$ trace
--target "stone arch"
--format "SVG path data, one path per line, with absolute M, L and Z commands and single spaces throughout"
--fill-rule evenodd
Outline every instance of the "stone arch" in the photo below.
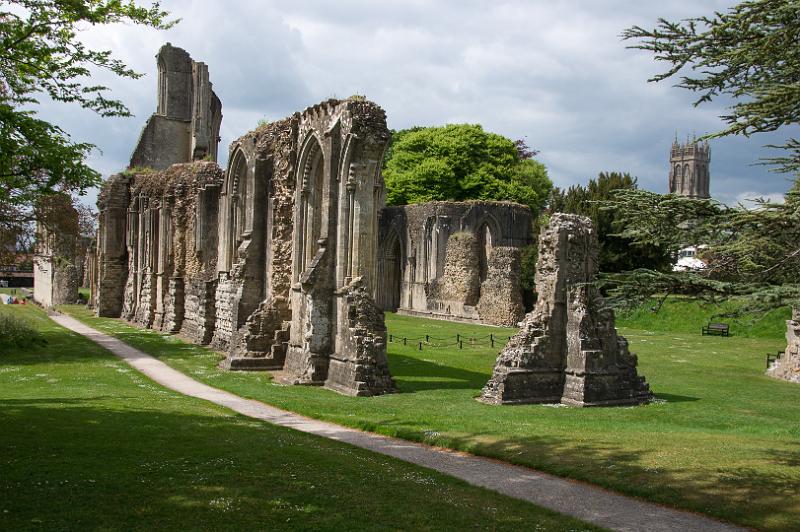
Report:
M 380 244 L 378 263 L 378 278 L 377 305 L 384 310 L 391 311 L 396 311 L 400 304 L 401 289 L 402 285 L 404 257 L 402 240 L 396 227 L 392 226 L 384 239 Z
M 310 134 L 304 143 L 298 168 L 300 189 L 300 217 L 296 233 L 297 253 L 299 266 L 296 272 L 296 281 L 300 274 L 308 268 L 319 248 L 319 241 L 322 236 L 322 211 L 324 207 L 324 156 L 321 143 L 314 134 Z
M 232 156 L 228 172 L 226 186 L 226 192 L 228 200 L 228 206 L 226 230 L 226 245 L 224 251 L 224 259 L 225 269 L 229 271 L 236 261 L 236 251 L 242 242 L 247 224 L 248 201 L 249 191 L 248 161 L 242 150 L 238 148 Z

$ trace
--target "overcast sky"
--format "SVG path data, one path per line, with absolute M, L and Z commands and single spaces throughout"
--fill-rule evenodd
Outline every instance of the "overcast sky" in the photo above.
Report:
M 538 150 L 556 186 L 585 183 L 600 171 L 626 171 L 638 177 L 641 187 L 662 193 L 667 191 L 668 155 L 672 139 L 719 130 L 723 104 L 692 107 L 693 95 L 666 82 L 655 84 L 645 81 L 662 69 L 648 53 L 626 49 L 618 34 L 631 25 L 653 26 L 658 17 L 680 19 L 730 7 L 733 0 L 649 2 L 614 0 L 513 0 L 509 1 L 435 0 L 293 0 L 163 0 L 161 5 L 183 21 L 165 33 L 136 26 L 89 28 L 80 37 L 90 45 L 113 50 L 116 56 L 147 76 L 135 81 L 97 75 L 137 116 L 126 119 L 103 119 L 65 104 L 43 104 L 41 115 L 60 124 L 75 140 L 95 143 L 99 149 L 89 162 L 106 176 L 125 168 L 144 122 L 156 108 L 156 66 L 154 56 L 165 41 L 186 49 L 194 59 L 208 64 L 213 88 L 223 102 L 221 165 L 226 164 L 228 143 L 255 127 L 259 119 L 276 120 L 327 98 L 363 94 L 385 108 L 390 129 L 451 123 L 480 123 L 488 130 L 514 139 L 523 138 Z M 782 142 L 791 130 L 780 134 L 712 140 L 711 195 L 727 203 L 757 196 L 779 196 L 789 187 L 787 178 L 752 164 L 772 152 L 762 145 Z

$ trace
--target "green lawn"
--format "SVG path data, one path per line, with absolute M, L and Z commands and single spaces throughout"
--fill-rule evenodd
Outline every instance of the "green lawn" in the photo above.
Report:
M 655 299 L 634 309 L 617 313 L 618 325 L 636 329 L 655 330 L 695 334 L 700 332 L 702 327 L 710 322 L 729 323 L 731 336 L 758 338 L 782 338 L 785 331 L 785 323 L 791 316 L 791 310 L 788 306 L 770 311 L 764 314 L 734 312 L 741 307 L 741 303 L 731 301 L 716 305 L 708 302 L 687 300 L 681 297 L 668 298 L 656 313 L 651 310 L 659 305 Z
M 0 315 L 11 314 L 31 324 L 49 341 L 46 346 L 0 351 L 0 530 L 235 530 L 316 529 L 323 530 L 396 529 L 450 530 L 477 529 L 593 530 L 576 521 L 421 468 L 345 445 L 245 418 L 214 405 L 165 390 L 91 342 L 52 323 L 37 306 L 0 306 Z M 171 340 L 165 344 L 176 350 L 181 344 Z
M 489 377 L 498 348 L 474 347 L 418 350 L 418 343 L 391 343 L 388 361 L 402 393 L 374 398 L 347 398 L 325 389 L 276 385 L 267 373 L 229 373 L 216 369 L 220 354 L 157 333 L 131 327 L 118 320 L 93 318 L 84 308 L 70 307 L 67 312 L 160 358 L 170 365 L 209 384 L 303 414 L 359 428 L 499 458 L 565 476 L 585 480 L 626 493 L 762 529 L 787 530 L 800 521 L 800 387 L 764 377 L 764 354 L 784 348 L 778 331 L 772 330 L 773 338 L 704 337 L 699 334 L 623 328 L 640 360 L 640 372 L 646 376 L 658 398 L 652 405 L 624 408 L 582 409 L 545 406 L 488 406 L 474 400 Z M 403 337 L 506 334 L 506 330 L 405 317 L 387 314 L 387 324 L 395 339 Z

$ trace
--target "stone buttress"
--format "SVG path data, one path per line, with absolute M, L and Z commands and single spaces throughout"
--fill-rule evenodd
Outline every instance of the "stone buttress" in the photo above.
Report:
M 598 289 L 591 284 L 597 273 L 597 237 L 588 218 L 558 213 L 540 235 L 536 280 L 538 299 L 534 310 L 525 317 L 519 333 L 512 338 L 497 358 L 492 377 L 483 389 L 480 400 L 491 404 L 560 403 L 578 406 L 625 405 L 647 403 L 651 398 L 649 387 L 636 371 L 637 359 L 628 349 L 627 340 L 616 333 L 613 311 L 605 307 Z

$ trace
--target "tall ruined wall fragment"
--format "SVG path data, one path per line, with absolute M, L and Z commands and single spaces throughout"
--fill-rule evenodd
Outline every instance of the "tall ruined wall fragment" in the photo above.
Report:
M 507 404 L 558 402 L 579 406 L 638 404 L 650 401 L 651 394 L 645 380 L 636 372 L 637 358 L 628 351 L 627 341 L 616 333 L 613 311 L 605 307 L 599 291 L 591 284 L 597 273 L 597 237 L 588 218 L 558 213 L 540 235 L 536 280 L 538 299 L 534 310 L 525 317 L 520 332 L 511 339 L 497 358 L 492 377 L 482 391 L 481 400 L 488 403 Z
M 289 345 L 284 372 L 289 383 L 324 385 L 342 393 L 357 395 L 375 395 L 395 391 L 395 386 L 388 370 L 383 314 L 375 305 L 373 299 L 377 252 L 378 212 L 383 203 L 384 189 L 380 168 L 389 135 L 384 111 L 374 103 L 358 99 L 330 100 L 305 110 L 298 118 L 298 153 L 296 179 L 291 298 L 292 316 Z
M 77 302 L 82 256 L 79 248 L 80 232 L 78 211 L 73 207 L 71 198 L 65 194 L 55 194 L 41 199 L 36 206 L 35 212 L 36 218 L 33 297 L 36 302 L 47 308 L 63 304 L 72 304 Z
M 213 333 L 216 283 L 217 239 L 216 223 L 222 172 L 212 161 L 174 165 L 165 171 L 139 171 L 113 177 L 103 185 L 100 203 L 100 226 L 98 236 L 99 276 L 96 303 L 100 315 L 122 317 L 143 326 L 173 333 L 180 333 L 199 343 L 208 343 Z
M 773 363 L 766 373 L 770 376 L 795 383 L 800 383 L 800 310 L 793 307 L 792 314 L 792 319 L 787 320 L 787 327 L 786 334 L 787 346 L 780 358 Z
M 124 174 L 116 174 L 107 179 L 102 185 L 97 202 L 98 212 L 97 271 L 95 303 L 97 315 L 103 317 L 121 317 L 124 303 L 126 283 L 128 276 L 128 250 L 126 240 L 128 212 L 130 197 L 128 185 L 129 177 Z
M 382 209 L 380 216 L 380 228 L 376 298 L 383 309 L 410 315 L 511 326 L 515 325 L 524 317 L 518 259 L 519 249 L 532 241 L 532 214 L 528 207 L 508 202 L 470 201 L 466 202 L 435 202 Z
M 290 298 L 294 196 L 298 138 L 298 114 L 286 119 L 264 125 L 231 143 L 228 168 L 222 193 L 219 229 L 218 263 L 219 281 L 216 300 L 216 329 L 213 343 L 218 348 L 229 352 L 223 366 L 229 369 L 279 369 L 283 367 L 288 340 L 289 321 L 291 317 Z
M 221 102 L 212 89 L 207 66 L 203 63 L 193 61 L 186 51 L 166 43 L 156 55 L 158 72 L 157 111 L 148 120 L 140 135 L 139 140 L 130 160 L 130 168 L 166 169 L 172 164 L 204 159 L 216 161 L 222 115 Z

